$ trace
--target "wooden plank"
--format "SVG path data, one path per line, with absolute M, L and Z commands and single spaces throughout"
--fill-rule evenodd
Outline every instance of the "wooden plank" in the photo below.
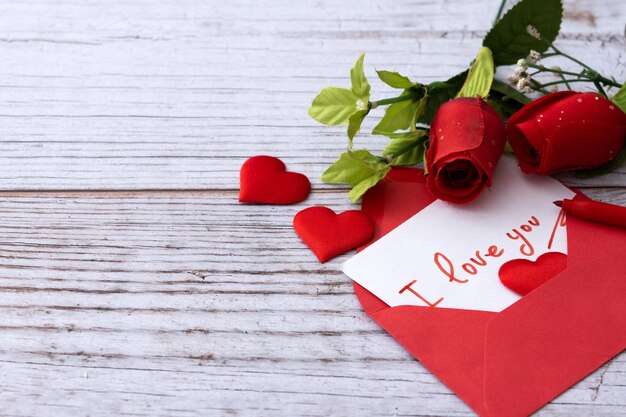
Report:
M 446 78 L 464 69 L 473 57 L 494 15 L 492 2 L 459 0 L 440 2 L 403 0 L 386 7 L 371 1 L 318 2 L 260 1 L 252 8 L 248 2 L 156 2 L 124 0 L 112 6 L 91 2 L 4 2 L 0 7 L 3 18 L 0 118 L 0 190 L 236 189 L 239 167 L 247 157 L 257 154 L 271 154 L 284 158 L 291 169 L 301 171 L 315 179 L 346 147 L 344 128 L 322 127 L 305 114 L 318 89 L 328 85 L 346 85 L 349 69 L 360 52 L 368 52 L 366 66 L 377 98 L 396 94 L 374 79 L 374 67 L 399 70 L 423 82 Z M 626 76 L 626 67 L 620 65 L 626 43 L 623 33 L 623 1 L 604 0 L 601 7 L 591 0 L 566 2 L 567 18 L 563 25 L 562 48 L 623 80 Z M 583 184 L 601 186 L 624 185 L 626 168 L 619 172 Z M 380 151 L 386 140 L 364 134 L 356 144 Z M 376 120 L 367 120 L 363 132 L 371 130 Z M 316 180 L 315 187 L 330 188 Z
M 303 207 L 321 203 L 337 210 L 353 209 L 341 187 L 327 187 L 316 179 L 346 146 L 342 130 L 322 127 L 306 117 L 306 109 L 319 87 L 346 83 L 348 70 L 359 53 L 366 50 L 368 75 L 377 67 L 399 70 L 425 82 L 450 76 L 467 66 L 492 20 L 493 4 L 482 1 L 395 1 L 393 6 L 356 0 L 303 2 L 280 0 L 210 2 L 133 0 L 64 2 L 48 1 L 0 2 L 3 27 L 0 116 L 0 190 L 16 191 L 0 193 L 0 363 L 0 416 L 88 415 L 364 415 L 471 416 L 471 410 L 362 313 L 348 280 L 336 267 L 347 255 L 320 266 L 290 228 L 293 215 Z M 626 71 L 611 64 L 623 60 L 623 1 L 567 1 L 562 47 L 622 79 Z M 237 205 L 237 170 L 246 157 L 261 153 L 275 154 L 314 180 L 314 193 L 304 204 L 286 207 Z M 620 415 L 625 407 L 626 356 L 621 354 L 541 410 L 537 415 Z M 598 199 L 626 204 L 624 171 L 585 183 L 565 176 L 566 184 L 586 186 L 585 192 Z M 357 143 L 380 150 L 385 141 L 364 135 Z M 373 79 L 374 91 L 385 97 L 393 93 Z
M 336 267 L 348 254 L 320 266 L 291 230 L 292 215 L 305 206 L 320 204 L 342 211 L 353 207 L 341 192 L 317 191 L 301 205 L 280 207 L 237 204 L 237 192 L 85 192 L 3 193 L 0 199 L 0 341 L 0 414 L 4 416 L 67 415 L 142 415 L 299 415 L 308 416 L 353 415 L 471 416 L 472 411 L 362 312 L 349 281 Z M 541 416 L 586 415 L 619 415 L 626 406 L 624 383 L 626 356 L 622 354 L 563 394 L 537 415 Z M 594 197 L 625 204 L 626 193 L 621 189 L 588 189 Z

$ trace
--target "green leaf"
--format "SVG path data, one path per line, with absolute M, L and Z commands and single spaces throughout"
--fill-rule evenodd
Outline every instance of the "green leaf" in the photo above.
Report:
M 437 110 L 442 104 L 455 97 L 459 89 L 457 88 L 438 88 L 440 89 L 429 90 L 429 97 L 427 102 L 423 113 L 417 120 L 417 122 L 429 125 L 431 124 L 435 114 Z
M 352 92 L 359 98 L 360 98 L 366 102 L 366 105 L 369 99 L 370 89 L 370 85 L 367 80 L 364 73 L 363 64 L 365 54 L 362 54 L 357 60 L 354 66 L 351 70 L 350 73 L 352 88 Z
M 328 125 L 337 125 L 346 123 L 351 115 L 357 110 L 357 101 L 360 99 L 349 89 L 334 87 L 327 87 L 322 90 L 315 98 L 307 113 L 318 122 Z
M 428 98 L 423 113 L 417 118 L 417 122 L 430 125 L 435 113 L 441 105 L 456 96 L 467 76 L 468 70 L 461 73 L 444 82 L 433 82 L 427 86 Z
M 377 72 L 379 78 L 386 84 L 394 88 L 402 89 L 406 89 L 411 87 L 415 84 L 407 77 L 402 75 L 397 72 L 394 72 L 382 70 Z
M 329 183 L 345 183 L 351 186 L 355 186 L 362 181 L 385 168 L 386 164 L 380 161 L 367 150 L 359 150 L 355 151 L 348 151 L 342 154 L 339 159 L 324 172 L 321 177 L 322 181 Z
M 427 131 L 421 130 L 417 131 L 412 131 L 402 132 L 392 133 L 387 136 L 392 140 L 409 139 L 409 138 L 413 139 L 422 137 L 426 132 Z M 388 156 L 384 154 L 383 156 Z
M 346 183 L 353 187 L 349 194 L 352 201 L 356 201 L 359 198 L 370 188 L 380 181 L 388 172 L 391 168 L 385 163 L 379 161 L 377 157 L 373 155 L 367 150 L 359 150 L 357 151 L 348 151 L 342 154 L 336 162 L 324 172 L 321 179 L 325 182 L 330 183 Z
M 499 93 L 503 96 L 510 98 L 523 105 L 530 103 L 532 100 L 528 97 L 520 92 L 509 84 L 498 80 L 494 79 L 491 86 L 491 90 Z
M 561 0 L 522 0 L 510 9 L 494 26 L 488 33 L 484 39 L 483 46 L 489 47 L 493 53 L 495 65 L 515 64 L 518 59 L 526 57 L 531 49 L 540 52 L 544 52 L 558 35 L 562 19 L 563 11 Z M 537 39 L 528 33 L 526 28 L 530 25 L 537 29 L 543 39 Z
M 389 105 L 386 110 L 385 114 L 381 120 L 374 128 L 372 134 L 388 135 L 398 130 L 415 129 L 415 124 L 417 119 L 425 109 L 427 98 L 427 89 L 422 86 L 415 86 L 403 91 L 403 95 L 417 93 L 415 99 L 403 101 Z
M 426 88 L 424 88 L 425 90 L 424 95 L 418 103 L 417 109 L 415 113 L 411 122 L 410 127 L 411 132 L 415 133 L 416 131 L 416 127 L 417 121 L 422 115 L 425 112 L 426 108 L 429 98 L 429 96 Z
M 384 135 L 409 128 L 416 112 L 419 103 L 411 100 L 390 104 L 386 110 L 384 117 L 381 120 L 375 127 L 372 132 L 374 134 L 380 134 Z
M 369 110 L 362 110 L 354 113 L 349 117 L 349 122 L 347 130 L 347 134 L 349 138 L 349 147 L 351 148 L 353 143 L 353 139 L 360 130 L 361 125 Z
M 391 166 L 410 166 L 422 162 L 424 150 L 425 135 L 425 131 L 420 131 L 416 132 L 404 132 L 395 135 L 385 148 L 383 152 L 383 156 L 398 154 L 398 156 L 393 158 L 391 162 Z
M 490 96 L 486 101 L 498 114 L 505 122 L 514 114 L 521 109 L 522 106 L 514 100 L 511 100 L 506 97 L 502 97 L 499 93 L 492 92 Z
M 387 175 L 391 167 L 385 167 L 385 168 L 362 181 L 356 185 L 351 190 L 348 195 L 352 202 L 356 202 L 365 192 L 374 186 Z
M 611 101 L 617 105 L 622 111 L 626 113 L 626 83 L 624 83 L 620 89 L 611 99 Z
M 481 47 L 470 69 L 464 84 L 456 97 L 468 97 L 473 98 L 478 96 L 485 99 L 489 93 L 493 79 L 494 73 L 494 65 L 492 53 L 490 49 L 486 47 Z
M 486 101 L 492 106 L 505 121 L 522 108 L 526 104 L 532 100 L 508 84 L 494 79 L 490 91 L 489 97 Z

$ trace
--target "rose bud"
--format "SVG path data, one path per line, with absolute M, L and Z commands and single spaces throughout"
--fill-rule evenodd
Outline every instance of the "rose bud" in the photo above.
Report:
M 547 174 L 562 171 L 596 167 L 605 163 L 616 157 L 624 143 L 626 132 L 626 116 L 618 106 L 596 93 L 582 93 L 570 91 L 561 91 L 544 96 L 526 105 L 509 119 L 507 126 L 509 142 L 515 153 L 522 171 L 526 173 Z
M 486 186 L 491 186 L 492 173 L 503 152 L 506 139 L 504 124 L 495 110 L 481 98 L 458 98 L 444 103 L 437 111 L 430 128 L 430 144 L 426 158 L 429 188 L 436 197 L 454 203 L 467 203 L 476 198 Z

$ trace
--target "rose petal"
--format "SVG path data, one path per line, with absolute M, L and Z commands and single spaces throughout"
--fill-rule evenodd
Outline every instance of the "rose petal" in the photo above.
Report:
M 444 200 L 460 203 L 468 202 L 480 193 L 486 184 L 486 177 L 482 171 L 478 168 L 476 162 L 468 158 L 461 158 L 454 156 L 450 156 L 447 160 L 438 165 L 437 173 L 433 173 L 433 181 L 435 186 L 430 189 L 436 196 Z
M 491 184 L 491 175 L 502 154 L 506 138 L 505 126 L 496 111 L 480 98 L 460 98 L 449 101 L 439 108 L 432 123 L 430 133 L 430 145 L 426 157 L 426 164 L 429 172 L 428 185 L 432 193 L 441 199 L 458 203 L 466 203 L 476 198 L 485 187 Z
M 574 169 L 590 168 L 604 164 L 615 157 L 623 145 L 626 134 L 626 114 L 605 98 L 595 93 L 581 93 L 565 91 L 547 95 L 528 104 L 512 117 L 507 124 L 507 131 L 510 143 L 517 157 L 521 170 L 527 173 L 545 174 Z
M 507 131 L 509 141 L 514 149 L 515 153 L 518 158 L 518 162 L 523 172 L 528 173 L 535 172 L 539 167 L 541 160 L 541 155 L 545 152 L 544 148 L 546 144 L 546 140 L 542 131 L 535 120 L 531 119 L 515 125 L 510 125 Z M 513 147 L 513 142 L 516 145 Z

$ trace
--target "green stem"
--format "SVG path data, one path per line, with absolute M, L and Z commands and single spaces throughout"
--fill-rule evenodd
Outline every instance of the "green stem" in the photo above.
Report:
M 569 75 L 581 78 L 581 81 L 586 81 L 593 82 L 599 92 L 606 96 L 606 93 L 600 84 L 601 83 L 608 86 L 619 87 L 620 85 L 612 80 L 607 79 L 591 69 L 582 73 L 578 73 L 545 67 L 545 66 L 529 63 L 528 66 L 539 70 L 530 75 L 535 75 L 541 72 L 549 72 L 559 75 L 566 85 L 569 90 L 571 88 L 568 83 L 570 80 L 565 79 L 564 75 Z M 590 75 L 587 71 L 591 72 Z
M 501 0 L 500 6 L 499 7 L 493 24 L 495 25 L 500 19 L 502 15 L 504 8 L 505 5 L 507 0 Z
M 606 92 L 603 88 L 599 81 L 595 80 L 593 82 L 596 87 L 601 94 L 606 98 L 608 99 L 608 96 Z
M 621 87 L 620 85 L 609 79 L 608 79 L 581 61 L 563 52 L 557 48 L 551 43 L 546 40 L 547 39 L 542 38 L 552 49 L 555 53 L 568 59 L 580 65 L 587 70 L 591 74 L 584 74 L 591 80 L 597 81 L 607 86 Z
M 407 94 L 396 97 L 370 102 L 370 107 L 373 108 L 383 105 L 391 104 L 404 101 L 411 100 L 417 98 L 416 94 L 411 93 Z
M 544 89 L 545 85 L 540 83 L 537 81 L 531 78 L 529 81 L 529 83 L 533 89 L 540 92 L 544 94 L 549 94 L 549 91 L 548 91 Z
M 575 73 L 576 72 L 565 71 L 558 69 L 550 68 L 540 65 L 529 63 L 528 66 L 539 70 L 539 72 L 549 72 L 559 74 L 569 75 L 589 78 L 589 77 L 583 74 Z
M 597 72 L 587 65 L 585 64 L 581 61 L 565 53 L 558 49 L 552 44 L 550 44 L 550 46 L 554 51 L 557 54 L 569 59 L 574 62 L 582 66 L 582 67 L 594 72 L 597 73 Z
M 559 76 L 564 83 L 567 89 L 570 90 L 572 89 L 569 83 L 566 79 L 564 75 L 560 74 L 559 75 Z
M 596 73 L 597 77 L 596 80 L 606 86 L 615 87 L 620 87 L 622 86 L 618 83 L 614 81 L 600 75 L 601 74 Z
M 542 84 L 541 87 L 546 87 L 554 85 L 564 84 L 578 82 L 589 82 L 592 80 L 584 79 L 564 79 L 560 81 L 556 81 L 548 83 Z

